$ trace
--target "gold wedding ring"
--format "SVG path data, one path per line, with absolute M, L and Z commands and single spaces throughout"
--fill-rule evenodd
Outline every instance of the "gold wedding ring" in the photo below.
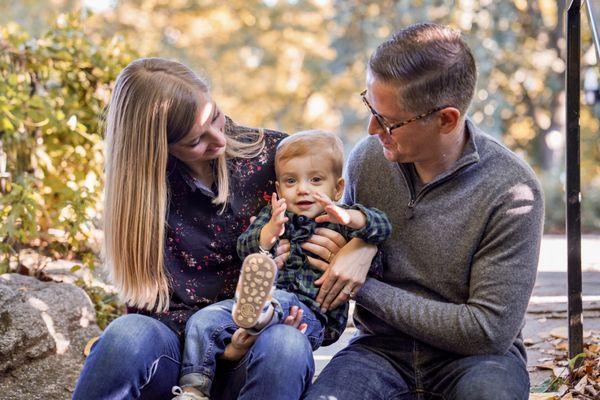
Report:
M 333 254 L 331 250 L 329 250 L 329 254 L 327 258 L 327 263 L 330 263 L 331 259 Z

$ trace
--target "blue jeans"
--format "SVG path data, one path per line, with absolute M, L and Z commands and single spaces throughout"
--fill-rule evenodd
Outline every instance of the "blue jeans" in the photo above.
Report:
M 360 399 L 379 400 L 437 399 L 484 400 L 529 399 L 529 375 L 523 362 L 516 350 L 512 350 L 503 355 L 462 356 L 445 352 L 410 338 L 386 337 L 371 335 L 364 335 L 353 338 L 347 347 L 336 354 L 306 393 L 304 399 L 313 400 L 343 399 L 347 400 Z
M 186 325 L 185 342 L 182 358 L 182 364 L 180 386 L 193 386 L 204 393 L 210 393 L 212 383 L 217 371 L 217 360 L 224 351 L 237 327 L 232 317 L 233 300 L 225 300 L 206 307 L 195 313 L 188 321 Z M 261 336 L 264 331 L 281 322 L 289 315 L 289 311 L 292 306 L 300 307 L 303 311 L 303 322 L 308 325 L 305 334 L 313 350 L 318 348 L 323 340 L 324 332 L 324 327 L 311 310 L 299 300 L 295 294 L 280 290 L 275 290 L 273 294 L 275 311 L 272 321 L 260 332 Z
M 181 367 L 181 347 L 177 335 L 164 324 L 150 317 L 136 314 L 130 314 L 121 317 L 111 323 L 93 347 L 86 361 L 74 392 L 73 399 L 107 400 L 130 399 L 171 399 L 171 388 L 177 385 Z M 314 363 L 310 346 L 305 336 L 296 329 L 285 325 L 275 325 L 261 334 L 245 357 L 238 363 L 219 362 L 211 394 L 212 399 L 299 399 L 310 383 L 314 372 Z

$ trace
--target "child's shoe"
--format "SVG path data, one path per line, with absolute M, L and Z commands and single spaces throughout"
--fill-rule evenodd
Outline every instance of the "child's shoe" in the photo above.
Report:
M 187 387 L 184 389 L 178 386 L 174 386 L 172 389 L 172 394 L 177 395 L 171 400 L 210 400 L 209 397 L 205 396 L 203 393 L 196 389 L 191 387 Z
M 234 322 L 240 327 L 248 329 L 259 329 L 267 324 L 271 320 L 274 310 L 272 304 L 272 289 L 276 278 L 277 270 L 277 266 L 271 257 L 265 254 L 259 253 L 254 253 L 247 256 L 243 262 L 242 269 L 236 290 L 232 312 Z

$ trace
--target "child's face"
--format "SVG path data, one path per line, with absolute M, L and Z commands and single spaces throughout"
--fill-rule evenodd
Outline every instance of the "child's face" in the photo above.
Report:
M 315 191 L 321 192 L 335 201 L 340 200 L 344 185 L 343 178 L 334 176 L 333 169 L 333 163 L 330 157 L 318 153 L 314 155 L 307 155 L 279 161 L 277 167 L 277 178 L 276 185 L 279 198 L 286 198 L 287 209 L 296 214 L 303 215 L 313 219 L 324 211 L 323 207 L 312 197 Z

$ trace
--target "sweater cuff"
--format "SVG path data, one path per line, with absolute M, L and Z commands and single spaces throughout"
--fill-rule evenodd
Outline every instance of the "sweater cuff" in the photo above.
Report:
M 354 296 L 354 300 L 362 306 L 369 309 L 369 304 L 371 303 L 371 299 L 379 297 L 377 295 L 378 291 L 378 287 L 380 283 L 377 279 L 369 277 L 368 276 L 363 285 L 356 295 Z

